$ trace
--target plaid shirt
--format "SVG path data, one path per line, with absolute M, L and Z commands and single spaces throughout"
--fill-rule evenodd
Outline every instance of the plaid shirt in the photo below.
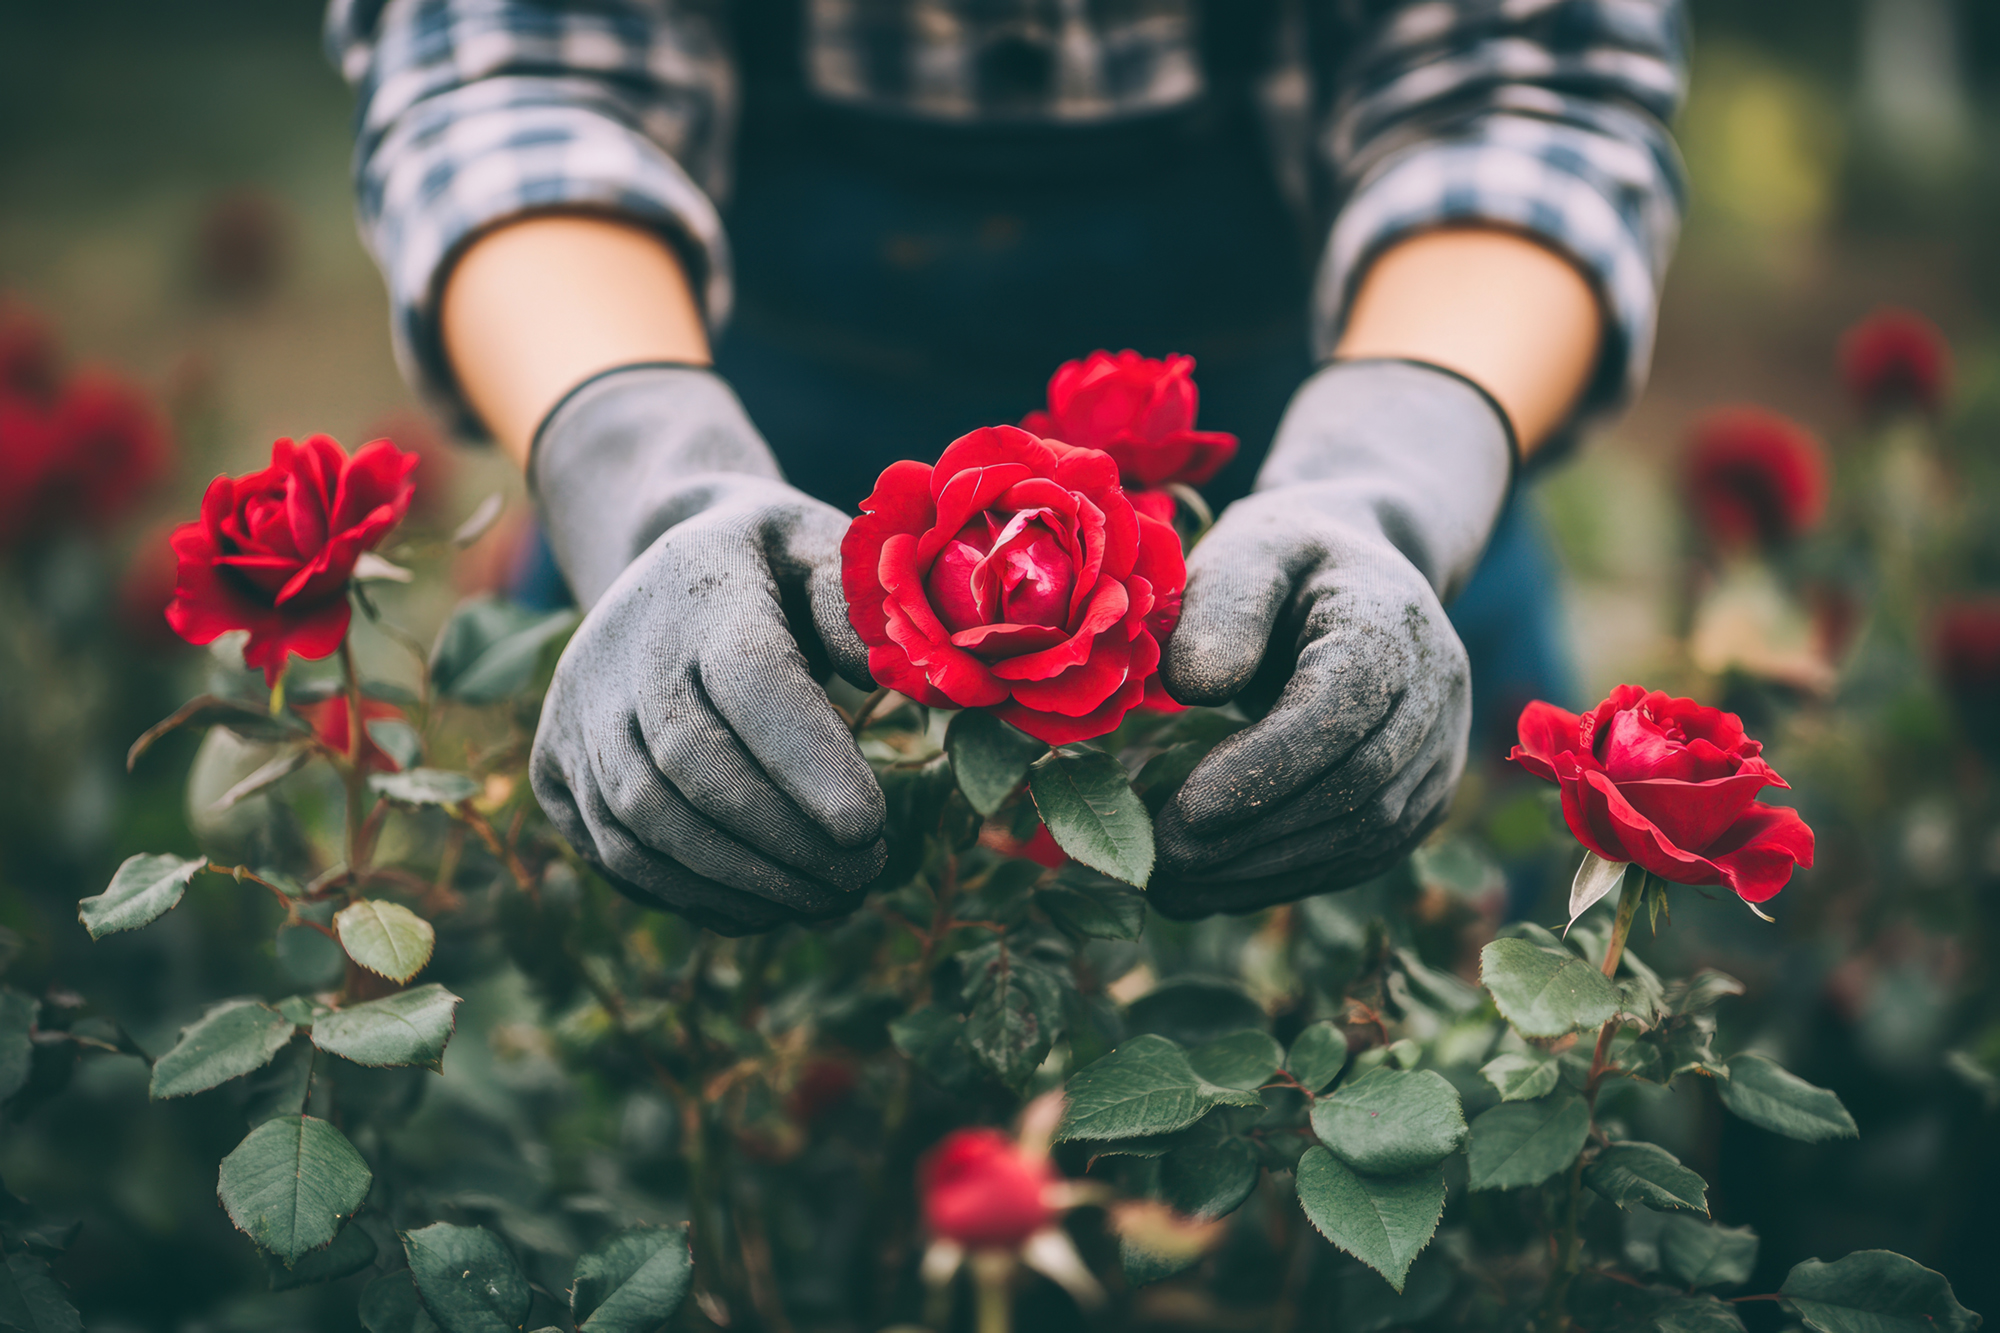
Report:
M 1684 203 L 1681 169 L 1666 127 L 1683 93 L 1684 23 L 1680 0 L 1287 0 L 1274 52 L 1256 87 L 1284 178 L 1302 195 L 1309 179 L 1329 182 L 1338 201 L 1312 295 L 1316 341 L 1323 352 L 1337 339 L 1357 278 L 1374 254 L 1404 234 L 1451 219 L 1518 227 L 1571 257 L 1594 281 L 1608 314 L 1607 344 L 1583 414 L 1615 408 L 1640 388 L 1651 351 L 1658 291 Z M 328 48 L 359 95 L 356 171 L 362 235 L 388 277 L 399 354 L 415 384 L 456 407 L 434 321 L 440 277 L 458 247 L 483 228 L 525 211 L 564 206 L 602 208 L 652 223 L 677 245 L 714 326 L 731 308 L 730 253 L 715 201 L 726 196 L 739 89 L 719 0 L 331 0 Z M 1205 93 L 1195 0 L 802 0 L 805 82 L 817 97 L 946 122 L 997 119 L 1089 123 L 1184 106 Z

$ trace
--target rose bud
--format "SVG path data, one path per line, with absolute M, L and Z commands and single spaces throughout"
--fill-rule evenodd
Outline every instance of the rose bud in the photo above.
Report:
M 976 1128 L 953 1131 L 933 1151 L 922 1167 L 920 1186 L 925 1224 L 931 1234 L 973 1250 L 996 1249 L 1019 1251 L 1031 1236 L 1050 1224 L 1058 1213 L 1046 1197 L 1059 1179 L 1046 1157 L 1032 1158 L 1011 1137 L 996 1129 Z
M 1082 360 L 1063 363 L 1047 385 L 1047 408 L 1029 413 L 1020 424 L 1024 430 L 1074 446 L 1103 450 L 1118 464 L 1123 484 L 1134 491 L 1133 504 L 1154 517 L 1171 523 L 1174 498 L 1158 489 L 1177 482 L 1196 487 L 1210 480 L 1237 453 L 1238 441 L 1234 434 L 1194 430 L 1199 395 L 1192 377 L 1194 358 L 1173 353 L 1163 359 L 1146 358 L 1129 349 L 1115 354 L 1100 350 Z
M 935 466 L 905 461 L 885 469 L 842 542 L 843 582 L 851 623 L 870 650 L 869 667 L 876 682 L 928 706 L 985 708 L 1036 739 L 1057 745 L 1106 734 L 1146 698 L 1165 640 L 1177 619 L 1186 575 L 1179 538 L 1168 525 L 1134 511 L 1108 454 L 1040 439 L 1021 429 L 1003 426 L 979 429 L 951 444 Z
M 177 527 L 171 540 L 179 563 L 175 597 L 166 614 L 170 625 L 190 643 L 204 644 L 231 630 L 249 630 L 243 660 L 263 670 L 268 684 L 275 685 L 290 655 L 323 659 L 341 646 L 352 615 L 347 586 L 360 555 L 374 548 L 403 517 L 411 500 L 410 474 L 419 460 L 378 439 L 350 456 L 331 438 L 315 435 L 301 444 L 285 438 L 274 443 L 271 466 L 239 478 L 218 477 L 205 492 L 200 520 Z
M 318 742 L 341 756 L 349 755 L 351 704 L 345 695 L 337 695 L 314 703 L 294 706 L 294 711 L 307 722 Z M 400 709 L 381 701 L 363 698 L 362 703 L 363 730 L 359 758 L 363 771 L 400 772 L 400 764 L 378 746 L 367 730 L 366 723 L 376 720 L 407 722 L 407 717 Z
M 1836 358 L 1843 385 L 1865 414 L 1874 418 L 1909 409 L 1932 415 L 1940 411 L 1948 395 L 1953 372 L 1949 344 L 1934 323 L 1910 310 L 1882 307 L 1848 329 L 1840 341 Z
M 1672 883 L 1726 886 L 1753 907 L 1780 892 L 1796 866 L 1812 866 L 1814 835 L 1793 809 L 1763 805 L 1754 799 L 1764 786 L 1789 786 L 1761 757 L 1761 743 L 1745 735 L 1738 716 L 1634 685 L 1620 685 L 1595 709 L 1579 717 L 1540 700 L 1529 704 L 1519 719 L 1519 744 L 1507 756 L 1537 776 L 1560 784 L 1565 823 L 1580 843 L 1607 862 L 1634 862 Z
M 1696 422 L 1685 468 L 1685 489 L 1702 529 L 1716 546 L 1732 548 L 1754 545 L 1768 549 L 1807 533 L 1824 518 L 1830 481 L 1823 452 L 1816 438 L 1795 422 L 1756 406 L 1741 406 L 1714 410 Z

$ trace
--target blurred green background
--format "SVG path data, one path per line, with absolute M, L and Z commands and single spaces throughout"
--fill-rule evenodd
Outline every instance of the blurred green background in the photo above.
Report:
M 1691 420 L 1722 402 L 1761 401 L 1836 441 L 1857 427 L 1832 371 L 1840 331 L 1881 303 L 1911 307 L 1938 321 L 1955 348 L 1960 446 L 1992 454 L 2000 364 L 2000 4 L 1984 0 L 1706 0 L 1695 4 L 1694 92 L 1680 128 L 1694 200 L 1666 295 L 1652 385 L 1631 413 L 1545 486 L 1542 499 L 1568 566 L 1567 602 L 1588 697 L 1623 679 L 1645 679 L 1673 657 L 1682 527 L 1674 470 Z M 350 446 L 385 432 L 408 444 L 426 432 L 391 360 L 382 283 L 354 235 L 348 175 L 351 98 L 320 52 L 317 0 L 108 0 L 88 5 L 0 3 L 0 288 L 49 315 L 71 358 L 112 365 L 153 389 L 175 418 L 180 459 L 173 476 L 93 559 L 116 571 L 169 520 L 190 516 L 209 477 L 262 465 L 273 438 L 327 432 Z M 0 922 L 26 952 L 19 976 L 84 984 L 156 1050 L 203 996 L 255 989 L 261 978 L 208 975 L 216 959 L 250 954 L 262 926 L 211 913 L 159 944 L 102 946 L 89 962 L 66 905 L 99 889 L 127 853 L 191 849 L 178 792 L 193 740 L 170 740 L 130 779 L 116 762 L 128 740 L 199 683 L 200 654 L 127 662 L 148 650 L 80 628 L 87 667 L 34 687 L 0 679 L 10 758 L 0 772 Z M 267 1328 L 269 1306 L 222 1302 L 256 1265 L 212 1202 L 212 1162 L 230 1143 L 184 1105 L 147 1109 L 142 1088 L 108 1061 L 54 1123 L 0 1125 L 0 1175 L 53 1208 L 88 1214 L 85 1240 L 63 1270 L 95 1328 Z M 1815 1230 L 1823 1198 L 1727 1200 L 1736 1218 L 1756 1220 L 1771 1250 L 1887 1244 L 1945 1269 L 1973 1310 L 2000 1311 L 2000 1285 L 1973 1186 L 1994 1176 L 1993 1117 L 1934 1061 L 1913 1071 L 1892 1107 L 1871 1106 L 1865 1090 L 1890 1062 L 1801 1073 L 1839 1088 L 1865 1129 L 1862 1143 L 1774 1165 L 1725 1161 L 1780 1190 L 1806 1175 L 1858 1202 Z M 1742 973 L 1796 999 L 1793 1026 L 1831 1023 L 1815 998 L 1852 938 L 1801 909 L 1784 950 Z M 518 501 L 519 483 L 491 456 L 432 444 L 426 464 L 448 525 L 496 488 Z M 1915 988 L 1868 1043 L 1892 1051 L 1956 964 L 1913 945 L 1889 984 Z M 398 609 L 420 631 L 434 626 L 451 598 L 442 586 Z M 1969 878 L 1972 893 L 2000 882 L 2000 865 Z M 475 558 L 459 587 L 492 580 Z M 13 643 L 0 672 L 39 647 Z M 180 1007 L 145 1013 L 163 994 L 186 997 Z

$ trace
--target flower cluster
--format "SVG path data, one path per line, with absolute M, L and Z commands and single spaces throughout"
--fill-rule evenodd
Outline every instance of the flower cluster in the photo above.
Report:
M 96 530 L 126 515 L 169 468 L 171 451 L 168 433 L 147 393 L 105 370 L 87 369 L 66 377 L 62 372 L 57 346 L 48 326 L 33 311 L 12 302 L 0 302 L 0 550 L 67 526 L 79 524 Z
M 171 540 L 178 564 L 174 599 L 165 613 L 176 633 L 199 645 L 230 631 L 248 630 L 243 659 L 275 685 L 291 655 L 317 660 L 337 650 L 352 619 L 347 587 L 362 554 L 375 548 L 408 511 L 414 487 L 409 478 L 419 459 L 384 440 L 373 441 L 351 456 L 327 436 L 313 436 L 301 444 L 285 438 L 274 443 L 270 467 L 241 477 L 217 477 L 205 491 L 200 520 L 176 527 Z

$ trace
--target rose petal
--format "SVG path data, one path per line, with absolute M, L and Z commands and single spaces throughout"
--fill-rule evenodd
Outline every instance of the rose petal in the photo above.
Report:
M 1811 868 L 1815 846 L 1814 834 L 1793 809 L 1753 803 L 1743 816 L 1706 851 L 1722 882 L 1749 903 L 1761 903 L 1776 895 L 1788 881 L 1795 866 Z
M 1046 648 L 1064 640 L 1066 636 L 1062 630 L 1042 625 L 1030 624 L 996 623 L 954 633 L 951 638 L 952 644 L 973 652 L 988 663 Z
M 1672 844 L 1701 854 L 1743 814 L 1766 783 L 1763 773 L 1754 771 L 1702 782 L 1686 782 L 1669 778 L 1616 782 L 1620 794 Z
M 1055 465 L 1055 452 L 1036 436 L 1013 426 L 994 426 L 976 429 L 946 446 L 933 471 L 932 490 L 933 496 L 941 496 L 944 485 L 965 470 L 1005 464 L 1022 464 L 1036 475 L 1049 476 Z
M 1133 642 L 1114 635 L 1100 635 L 1096 639 L 1085 662 L 1054 676 L 1038 680 L 1018 680 L 1011 683 L 1011 697 L 1020 704 L 1036 711 L 1057 713 L 1067 716 L 1082 716 L 1096 709 L 1124 685 L 1132 672 Z
M 996 675 L 1011 681 L 1041 680 L 1088 661 L 1094 639 L 1122 619 L 1129 604 L 1128 594 L 1122 585 L 1110 579 L 1102 579 L 1093 593 L 1074 634 L 1060 644 L 997 664 L 994 669 Z

